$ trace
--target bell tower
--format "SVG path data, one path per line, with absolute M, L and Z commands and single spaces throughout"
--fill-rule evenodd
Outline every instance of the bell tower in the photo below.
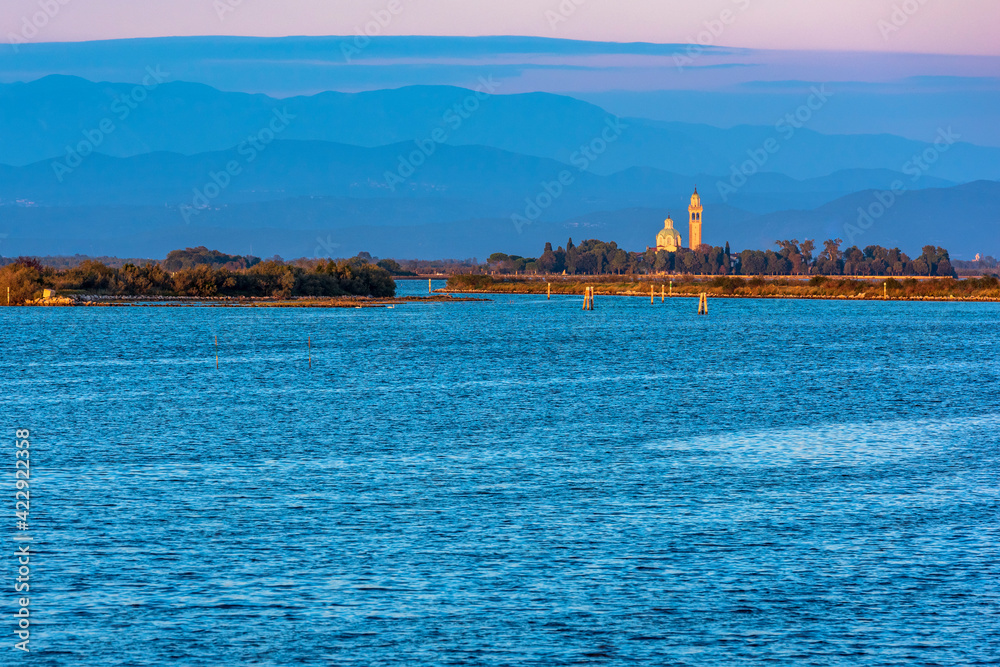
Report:
M 695 188 L 689 208 L 689 232 L 690 248 L 693 250 L 698 248 L 702 243 L 702 216 L 703 208 L 701 204 L 700 196 Z

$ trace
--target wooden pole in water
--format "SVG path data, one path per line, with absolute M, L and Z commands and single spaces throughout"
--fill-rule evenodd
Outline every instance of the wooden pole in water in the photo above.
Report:
M 595 288 L 591 286 L 590 291 L 590 311 L 594 310 L 594 302 Z
M 652 284 L 651 287 L 651 305 L 655 303 L 655 288 Z
M 428 293 L 431 294 L 432 292 L 432 280 L 430 279 L 428 279 Z
M 702 293 L 699 298 L 699 315 L 708 315 L 707 293 Z
M 547 286 L 547 299 L 550 300 L 551 300 L 551 283 L 548 283 Z
M 670 294 L 672 297 L 672 279 L 670 282 Z
M 884 299 L 887 299 L 887 282 L 884 282 L 883 286 L 884 290 Z
M 665 303 L 665 288 L 661 283 L 661 303 Z

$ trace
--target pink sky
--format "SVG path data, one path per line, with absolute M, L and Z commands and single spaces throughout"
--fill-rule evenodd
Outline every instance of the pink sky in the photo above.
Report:
M 381 14 L 385 25 L 377 28 L 381 35 L 525 35 L 601 41 L 696 42 L 701 37 L 717 45 L 775 49 L 851 50 L 1000 55 L 1000 42 L 994 35 L 1000 24 L 1000 3 L 995 0 L 479 0 L 132 0 L 3 0 L 0 10 L 0 40 L 9 41 L 46 6 L 58 8 L 52 17 L 34 18 L 44 24 L 30 41 L 70 41 L 182 35 L 340 35 L 353 33 Z

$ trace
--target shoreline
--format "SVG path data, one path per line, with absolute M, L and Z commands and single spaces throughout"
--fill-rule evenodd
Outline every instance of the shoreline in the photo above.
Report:
M 45 308 L 67 307 L 102 308 L 141 307 L 146 308 L 190 308 L 194 307 L 229 308 L 384 308 L 410 304 L 480 302 L 490 299 L 470 297 L 456 297 L 443 293 L 424 296 L 387 297 L 359 297 L 355 296 L 333 297 L 300 297 L 288 299 L 278 299 L 267 297 L 181 297 L 171 296 L 155 297 L 145 296 L 139 297 L 91 295 L 82 295 L 78 297 L 66 297 L 30 302 L 20 306 L 8 306 L 12 308 L 36 307 Z
M 901 301 L 954 302 L 1000 302 L 1000 297 L 972 297 L 940 296 L 914 297 L 850 296 L 842 295 L 832 296 L 781 294 L 762 295 L 746 294 L 714 294 L 709 291 L 708 296 L 713 299 L 779 299 L 802 300 L 851 301 Z M 456 294 L 478 294 L 498 296 L 523 295 L 547 295 L 546 291 L 494 291 L 453 289 L 446 292 Z M 615 293 L 603 292 L 595 290 L 595 296 L 634 298 L 649 298 L 648 294 L 632 292 L 621 292 Z M 676 294 L 665 294 L 664 299 L 698 299 L 700 294 Z M 569 296 L 584 297 L 584 293 L 572 292 L 553 292 L 552 296 L 564 297 Z M 657 300 L 661 299 L 661 295 L 657 292 L 653 298 Z
M 742 280 L 722 285 L 705 282 L 684 283 L 670 287 L 668 280 L 661 283 L 632 281 L 614 282 L 581 279 L 576 281 L 559 280 L 548 283 L 544 280 L 501 280 L 477 288 L 470 286 L 449 286 L 436 292 L 440 293 L 496 295 L 522 294 L 583 297 L 587 288 L 593 289 L 596 296 L 666 299 L 697 299 L 703 294 L 713 299 L 790 299 L 840 301 L 896 301 L 1000 303 L 1000 288 L 963 287 L 961 282 L 952 280 L 922 283 L 915 290 L 897 281 L 889 286 L 873 282 L 852 280 L 832 280 L 814 285 L 802 280 L 792 284 L 762 281 L 754 283 Z M 963 294 L 963 289 L 973 292 Z

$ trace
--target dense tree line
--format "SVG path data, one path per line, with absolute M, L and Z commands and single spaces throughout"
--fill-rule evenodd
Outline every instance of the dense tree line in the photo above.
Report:
M 90 259 L 73 268 L 61 270 L 43 266 L 37 260 L 22 258 L 0 269 L 0 298 L 6 299 L 6 288 L 11 287 L 11 304 L 20 304 L 37 297 L 40 291 L 47 288 L 59 291 L 121 296 L 260 297 L 288 298 L 298 296 L 334 297 L 347 295 L 381 297 L 390 297 L 395 295 L 395 283 L 390 273 L 383 268 L 357 259 L 318 261 L 309 269 L 273 260 L 255 263 L 248 268 L 233 269 L 222 266 L 200 264 L 172 272 L 157 263 L 127 264 L 118 269 Z
M 104 256 L 98 256 L 94 257 L 86 255 L 77 254 L 75 255 L 45 256 L 39 256 L 28 258 L 38 261 L 41 266 L 57 269 L 73 268 L 87 261 L 94 260 L 114 268 L 120 268 L 127 264 L 142 265 L 153 261 L 147 258 L 123 258 Z M 0 257 L 0 268 L 26 259 L 25 257 Z
M 576 247 L 570 238 L 565 247 L 554 248 L 547 242 L 541 257 L 531 258 L 495 253 L 488 258 L 488 270 L 500 273 L 565 273 L 569 275 L 650 274 L 743 275 L 912 276 L 954 276 L 955 272 L 947 251 L 941 247 L 925 246 L 920 257 L 912 259 L 897 248 L 889 249 L 874 245 L 861 249 L 856 246 L 841 250 L 842 240 L 826 240 L 818 254 L 815 241 L 782 240 L 776 241 L 777 250 L 745 250 L 737 254 L 732 253 L 727 243 L 725 247 L 702 245 L 695 249 L 682 248 L 675 252 L 648 250 L 642 253 L 631 253 L 618 248 L 617 243 L 588 240 Z
M 202 245 L 198 247 L 171 251 L 161 265 L 169 272 L 175 272 L 200 266 L 206 266 L 224 268 L 234 271 L 250 268 L 261 262 L 259 257 L 230 255 L 214 250 L 210 250 Z M 280 257 L 275 259 L 280 261 Z
M 34 257 L 44 266 L 59 269 L 74 268 L 88 261 L 94 260 L 113 268 L 120 268 L 128 264 L 142 266 L 151 263 L 160 263 L 169 271 L 177 271 L 203 264 L 236 270 L 249 267 L 261 262 L 259 257 L 230 255 L 200 247 L 174 251 L 162 262 L 145 258 L 92 257 L 84 255 Z M 482 270 L 482 265 L 474 258 L 462 260 L 441 259 L 437 260 L 378 259 L 363 251 L 353 259 L 376 265 L 388 271 L 391 275 L 402 277 L 430 274 L 468 273 Z M 322 260 L 302 258 L 286 261 L 274 256 L 271 260 L 311 270 Z M 12 264 L 22 258 L 0 257 L 0 267 Z

